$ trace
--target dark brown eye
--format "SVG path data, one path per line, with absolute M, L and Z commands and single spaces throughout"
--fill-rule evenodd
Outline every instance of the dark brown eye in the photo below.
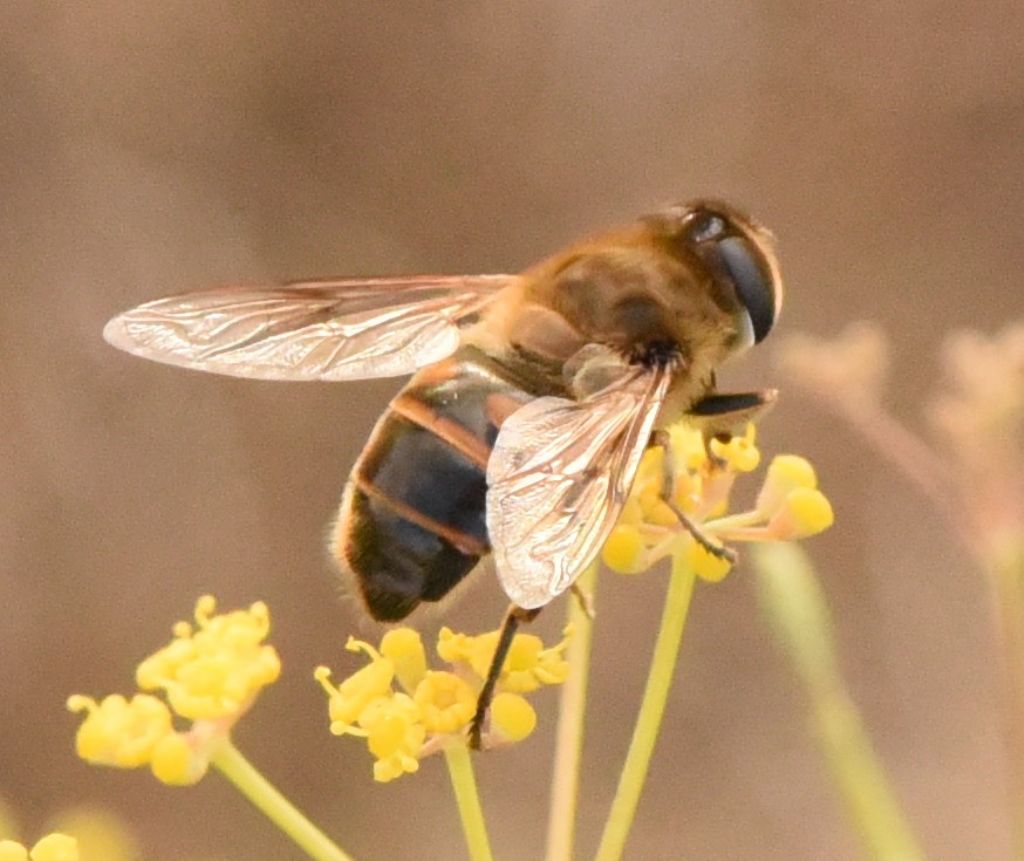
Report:
M 687 256 L 694 255 L 703 263 L 715 285 L 715 294 L 722 307 L 744 313 L 747 319 L 740 325 L 745 334 L 741 341 L 748 345 L 762 341 L 773 327 L 782 297 L 782 288 L 772 263 L 771 252 L 759 244 L 753 234 L 757 231 L 750 220 L 724 205 L 704 201 L 680 206 L 673 210 L 676 220 L 672 236 L 674 242 Z
M 726 222 L 722 217 L 711 211 L 699 211 L 692 216 L 685 227 L 687 239 L 692 243 L 699 244 L 712 240 L 722 235 L 726 229 Z
M 748 313 L 754 333 L 755 342 L 760 342 L 769 332 L 774 324 L 776 304 L 775 287 L 771 272 L 760 253 L 746 237 L 733 235 L 714 241 L 714 258 L 733 285 L 738 299 Z

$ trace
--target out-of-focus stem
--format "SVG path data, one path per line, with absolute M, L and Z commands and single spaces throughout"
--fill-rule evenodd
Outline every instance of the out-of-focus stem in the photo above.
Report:
M 492 855 L 484 817 L 477 788 L 471 755 L 466 742 L 456 741 L 445 747 L 445 756 L 469 855 L 471 861 L 492 861 Z
M 595 857 L 597 861 L 618 861 L 622 854 L 632 825 L 662 720 L 694 589 L 696 574 L 681 558 L 681 554 L 673 558 L 671 575 L 650 669 L 634 731 L 607 822 Z
M 1011 799 L 1016 857 L 1024 860 L 1024 540 L 1011 540 L 985 554 L 996 605 L 994 609 L 1001 640 L 1006 693 L 1006 727 L 1010 761 Z
M 882 861 L 916 861 L 923 856 L 878 758 L 857 708 L 847 692 L 837 661 L 831 618 L 826 601 L 808 557 L 798 546 L 790 544 L 766 544 L 752 548 L 761 606 L 779 642 L 791 662 L 809 698 L 811 727 L 851 821 L 872 858 Z
M 279 792 L 229 741 L 224 741 L 211 760 L 211 764 L 309 856 L 317 861 L 352 861 L 351 857 L 330 840 Z
M 546 856 L 547 861 L 569 861 L 572 857 L 579 785 L 580 764 L 584 735 L 584 723 L 591 649 L 592 623 L 581 601 L 570 597 L 568 601 L 568 622 L 573 628 L 566 654 L 570 674 L 561 689 L 549 813 Z M 596 585 L 599 562 L 595 560 L 578 579 L 576 585 L 584 597 L 592 596 Z
M 825 401 L 873 446 L 875 450 L 914 483 L 958 532 L 962 529 L 963 519 L 954 500 L 952 477 L 948 466 L 926 441 L 877 403 L 873 401 L 850 401 L 841 397 L 830 396 Z

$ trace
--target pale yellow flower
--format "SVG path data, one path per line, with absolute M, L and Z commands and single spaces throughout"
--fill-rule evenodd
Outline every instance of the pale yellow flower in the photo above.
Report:
M 449 667 L 443 670 L 429 670 L 420 635 L 410 628 L 396 628 L 384 634 L 379 650 L 364 641 L 349 639 L 348 649 L 363 653 L 370 661 L 336 685 L 327 666 L 317 668 L 314 675 L 327 694 L 331 733 L 364 738 L 374 761 L 373 772 L 377 782 L 386 782 L 418 770 L 420 760 L 453 744 L 465 744 L 468 728 L 476 712 L 478 697 L 497 645 L 499 630 L 473 636 L 443 628 L 437 640 L 436 653 Z M 525 740 L 536 724 L 536 713 L 521 694 L 565 681 L 569 668 L 564 658 L 565 640 L 548 649 L 533 635 L 518 634 L 513 640 L 498 682 L 483 739 L 486 748 Z

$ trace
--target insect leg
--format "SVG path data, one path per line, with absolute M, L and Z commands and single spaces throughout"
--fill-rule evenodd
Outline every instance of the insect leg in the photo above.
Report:
M 491 662 L 486 679 L 477 699 L 477 709 L 470 725 L 470 747 L 475 750 L 480 750 L 483 725 L 492 700 L 497 682 L 502 670 L 514 637 L 520 624 L 532 621 L 540 612 L 542 608 L 526 609 L 511 603 L 503 621 L 494 655 Z
M 709 394 L 692 406 L 687 413 L 687 420 L 700 429 L 706 439 L 720 435 L 730 436 L 734 429 L 763 416 L 774 404 L 777 399 L 777 390 L 767 389 L 758 392 L 738 393 L 719 393 Z
M 661 491 L 661 498 L 677 518 L 681 526 L 687 530 L 698 544 L 709 554 L 734 564 L 738 558 L 736 552 L 730 548 L 716 544 L 707 537 L 700 528 L 674 501 L 675 479 L 676 470 L 672 458 L 667 432 L 659 430 L 653 435 L 653 441 L 665 451 L 663 462 L 664 476 Z

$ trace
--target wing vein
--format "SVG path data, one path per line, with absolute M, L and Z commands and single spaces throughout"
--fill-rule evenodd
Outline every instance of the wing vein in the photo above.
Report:
M 460 323 L 480 309 L 513 280 L 509 276 L 402 276 L 395 278 L 343 279 L 258 288 L 230 287 L 192 293 L 148 303 L 113 318 L 103 332 L 108 341 L 116 347 L 148 359 L 214 373 L 253 378 L 300 380 L 338 380 L 408 374 L 451 355 L 461 342 Z
M 580 401 L 549 397 L 532 401 L 516 412 L 502 425 L 488 467 L 487 524 L 501 582 L 512 600 L 523 607 L 541 607 L 569 586 L 600 549 L 621 511 L 671 381 L 671 367 L 651 369 L 626 366 L 621 377 L 604 389 Z

